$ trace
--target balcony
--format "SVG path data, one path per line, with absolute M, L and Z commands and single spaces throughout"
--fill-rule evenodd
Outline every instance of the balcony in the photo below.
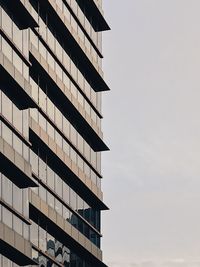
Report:
M 71 94 L 69 90 L 56 75 L 55 73 L 38 52 L 32 45 L 30 52 L 31 52 L 30 59 L 32 66 L 30 69 L 30 74 L 37 83 L 37 75 L 40 74 L 42 79 L 41 78 L 41 83 L 44 83 L 44 90 L 46 90 L 46 84 L 50 90 L 48 92 L 48 96 L 62 112 L 63 114 L 77 130 L 80 134 L 92 148 L 95 151 L 106 151 L 110 149 L 106 145 L 102 139 L 102 134 L 92 121 L 91 121 L 89 117 L 84 111 L 78 103 L 78 102 Z
M 0 253 L 8 258 L 12 261 L 21 266 L 34 265 L 39 265 L 34 261 L 32 260 L 31 255 L 31 246 L 30 242 L 26 240 L 20 235 L 10 228 L 1 222 L 0 223 Z
M 0 171 L 6 176 L 14 183 L 20 188 L 34 187 L 38 186 L 32 178 L 31 165 L 27 162 L 25 160 L 22 156 L 18 153 L 4 140 L 0 136 L 0 159 L 1 163 L 0 167 Z
M 111 30 L 105 19 L 102 13 L 102 12 L 95 2 L 94 0 L 76 0 L 78 4 L 87 18 L 90 22 L 96 32 Z
M 32 99 L 30 94 L 31 90 L 30 86 L 28 82 L 22 75 L 14 66 L 2 52 L 0 52 L 0 82 L 1 90 L 5 92 L 6 95 L 16 104 L 19 109 L 26 109 L 30 107 L 34 108 L 35 107 L 36 107 L 34 100 Z
M 78 65 L 79 70 L 80 70 L 93 89 L 97 92 L 110 90 L 108 86 L 105 82 L 102 76 L 103 75 L 97 63 L 92 60 L 90 53 L 82 42 L 78 36 L 73 30 L 68 20 L 57 6 L 54 0 L 47 0 L 39 1 L 41 10 L 41 15 L 47 13 L 47 10 L 49 15 L 48 22 L 49 28 L 51 28 L 53 33 L 55 31 L 59 41 L 62 40 L 61 46 L 62 45 L 64 50 L 69 54 L 75 65 Z
M 77 167 L 75 163 L 70 159 L 68 155 L 63 152 L 62 150 L 48 134 L 32 119 L 30 121 L 30 142 L 32 143 L 32 147 L 35 152 L 39 149 L 44 152 L 40 155 L 43 159 L 48 157 L 48 165 L 68 184 L 81 196 L 84 198 L 87 198 L 89 204 L 97 209 L 102 210 L 108 210 L 108 207 L 103 203 L 102 198 L 102 193 L 100 189 L 92 182 L 90 178 L 85 175 L 81 169 Z
M 38 220 L 42 223 L 41 227 L 46 228 L 46 225 L 48 225 L 48 230 L 50 234 L 54 236 L 55 232 L 58 240 L 65 245 L 71 249 L 75 252 L 77 251 L 79 255 L 83 257 L 89 262 L 91 262 L 92 266 L 99 267 L 107 267 L 102 261 L 102 251 L 97 247 L 66 220 L 60 215 L 56 211 L 37 196 L 34 192 L 30 192 L 30 217 L 33 221 L 38 222 Z
M 31 6 L 28 0 L 13 0 L 11 5 L 10 1 L 0 0 L 0 3 L 13 18 L 18 25 L 20 29 L 24 29 L 38 27 L 38 25 L 37 23 L 32 16 L 30 12 Z

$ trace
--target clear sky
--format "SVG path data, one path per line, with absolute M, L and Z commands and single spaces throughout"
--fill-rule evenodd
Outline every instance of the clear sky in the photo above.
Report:
M 112 152 L 103 153 L 103 182 L 104 200 L 111 210 L 103 215 L 103 242 L 104 260 L 111 267 L 195 267 L 200 266 L 200 0 L 104 0 L 105 15 L 113 31 L 104 33 L 104 65 L 105 77 L 112 90 L 103 97 L 103 111 L 104 119 L 103 124 L 104 136 Z

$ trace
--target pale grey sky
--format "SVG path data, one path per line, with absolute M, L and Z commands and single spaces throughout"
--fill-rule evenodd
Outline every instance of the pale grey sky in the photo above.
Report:
M 200 261 L 200 0 L 104 0 L 105 15 L 113 30 L 104 34 L 104 65 L 105 77 L 113 91 L 104 94 L 104 103 L 103 107 L 104 119 L 103 126 L 105 139 L 111 148 L 111 152 L 103 154 L 103 169 L 104 179 L 103 183 L 104 199 L 109 206 L 111 210 L 103 215 L 103 239 L 104 261 L 112 267 L 200 267 Z

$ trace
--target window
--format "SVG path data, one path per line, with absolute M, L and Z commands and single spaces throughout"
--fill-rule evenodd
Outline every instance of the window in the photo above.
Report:
M 44 187 L 40 185 L 39 188 L 39 195 L 42 200 L 46 202 L 47 200 L 47 198 L 46 193 L 47 193 Z
M 70 190 L 70 205 L 75 211 L 77 208 L 76 197 L 77 197 L 76 193 L 71 189 Z
M 49 206 L 51 206 L 54 210 L 55 204 L 55 200 L 52 194 L 48 192 L 47 193 L 47 202 Z
M 55 176 L 55 191 L 61 198 L 62 196 L 62 181 L 58 175 L 56 173 Z
M 61 264 L 62 262 L 62 244 L 57 240 L 55 240 L 55 253 L 56 261 L 60 262 Z
M 47 165 L 47 184 L 53 191 L 54 189 L 54 173 Z
M 39 177 L 45 184 L 46 182 L 46 178 L 47 170 L 46 169 L 47 167 L 45 162 L 39 158 Z
M 62 217 L 62 204 L 59 200 L 55 198 L 55 208 L 56 212 L 60 214 Z
M 8 178 L 3 175 L 2 176 L 2 197 L 4 201 L 8 203 L 8 204 L 12 206 L 12 183 Z
M 5 118 L 11 123 L 12 123 L 12 103 L 8 97 L 3 93 L 2 94 L 2 104 L 1 102 L 2 108 L 2 113 Z
M 38 177 L 38 157 L 32 150 L 30 153 L 30 160 L 32 167 L 33 174 L 34 172 Z
M 54 116 L 55 110 L 54 112 L 55 109 L 53 104 L 49 99 L 48 97 L 47 100 L 47 113 L 51 120 L 54 121 Z
M 21 156 L 22 154 L 22 142 L 14 133 L 13 135 L 13 147 Z
M 39 104 L 42 109 L 42 110 L 46 112 L 47 110 L 46 95 L 40 88 L 39 93 Z
M 28 193 L 28 189 L 20 189 L 22 190 L 23 200 L 23 215 L 28 218 L 29 216 L 29 202 Z
M 13 228 L 18 234 L 22 235 L 22 221 L 20 219 L 13 215 Z
M 32 87 L 31 88 L 32 96 L 33 98 L 36 102 L 37 104 L 39 100 L 38 97 L 39 99 L 38 94 L 38 86 L 36 82 L 32 79 L 30 77 L 30 83 Z
M 4 207 L 2 207 L 2 219 L 3 223 L 5 223 L 8 227 L 12 228 L 12 213 L 9 211 Z
M 43 251 L 45 252 L 47 249 L 47 239 L 46 232 L 43 228 L 39 227 L 39 248 Z
M 21 133 L 22 133 L 22 111 L 18 110 L 18 109 L 14 104 L 13 107 L 13 124 L 16 129 Z
M 45 118 L 40 114 L 42 113 L 39 113 L 39 124 L 42 129 L 46 132 L 47 128 L 47 122 Z
M 69 194 L 69 190 L 70 192 L 69 186 L 65 183 L 63 181 L 63 199 L 68 205 L 69 203 L 69 196 L 70 198 Z
M 55 131 L 53 126 L 48 122 L 47 123 L 47 132 L 50 137 L 54 140 L 55 138 Z
M 6 12 L 2 9 L 2 26 L 4 30 L 9 36 L 12 40 L 12 21 Z
M 55 238 L 48 233 L 47 234 L 47 252 L 50 256 L 55 257 Z
M 17 186 L 13 184 L 13 205 L 14 209 L 15 209 L 20 213 L 22 214 L 22 190 L 17 187 Z
M 13 53 L 13 63 L 16 69 L 22 74 L 23 74 L 23 64 L 21 59 L 14 51 Z
M 12 132 L 3 122 L 2 124 L 2 136 L 5 141 L 12 146 Z
M 55 109 L 55 118 L 56 124 L 61 131 L 62 129 L 62 115 L 60 111 L 56 108 Z

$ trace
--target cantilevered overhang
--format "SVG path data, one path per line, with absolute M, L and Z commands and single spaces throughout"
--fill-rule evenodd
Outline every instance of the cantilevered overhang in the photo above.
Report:
M 0 254 L 4 255 L 5 256 L 20 266 L 33 265 L 39 265 L 34 261 L 32 260 L 31 255 L 31 243 L 23 238 L 23 237 L 10 228 L 6 225 L 1 222 L 0 223 Z
M 48 70 L 42 66 L 43 63 L 38 61 L 42 58 L 40 57 L 36 58 L 36 55 L 33 50 L 31 50 L 30 59 L 32 66 L 30 69 L 30 74 L 33 79 L 37 82 L 37 74 L 41 75 L 40 76 L 40 83 L 45 85 L 40 88 L 46 90 L 46 83 L 48 86 L 48 96 L 55 105 L 61 110 L 63 114 L 71 123 L 77 130 L 80 134 L 92 148 L 95 152 L 101 151 L 105 151 L 110 150 L 99 135 L 94 129 L 88 122 L 86 118 L 82 116 L 82 115 L 77 107 L 74 103 L 70 97 L 68 98 L 67 96 L 58 85 L 58 79 L 55 75 L 55 79 L 50 75 L 49 70 L 50 69 L 48 66 Z
M 90 178 L 85 176 L 83 172 L 71 161 L 67 154 L 64 153 L 56 144 L 51 137 L 46 134 L 43 129 L 39 127 L 35 121 L 31 118 L 30 125 L 30 132 L 29 136 L 33 151 L 37 152 L 39 148 L 41 152 L 41 158 L 46 159 L 48 156 L 48 165 L 67 183 L 83 197 L 87 197 L 88 203 L 93 207 L 100 210 L 108 210 L 108 207 L 103 203 L 102 198 L 102 193 L 93 183 Z
M 93 265 L 91 266 L 100 267 L 107 267 L 102 261 L 102 253 L 100 249 L 96 246 L 80 232 L 74 227 L 66 220 L 48 205 L 42 200 L 37 197 L 34 192 L 31 192 L 30 197 L 30 208 L 29 213 L 32 220 L 36 222 L 40 221 L 40 226 L 45 229 L 48 228 L 48 232 L 63 244 L 65 245 L 87 261 Z M 56 232 L 56 237 L 55 235 Z
M 20 29 L 24 29 L 38 27 L 38 24 L 32 16 L 30 11 L 31 7 L 30 2 L 27 0 L 11 0 L 13 1 L 7 0 L 0 0 L 0 4 L 7 10 L 14 19 L 18 25 Z
M 17 264 L 17 265 L 21 266 L 34 265 L 38 265 L 37 263 L 30 258 L 25 255 L 16 248 L 12 246 L 11 246 L 3 240 L 0 239 L 0 254 L 4 255 L 6 257 Z
M 97 6 L 94 0 L 76 0 L 78 4 L 87 18 L 90 22 L 96 32 L 111 30 L 105 19 L 103 15 Z
M 36 106 L 34 101 L 31 97 L 31 89 L 29 83 L 24 78 L 21 74 L 1 51 L 0 53 L 0 89 L 5 92 L 6 95 L 16 104 L 19 109 L 25 109 L 30 107 L 34 107 Z
M 18 153 L 1 137 L 0 138 L 0 163 L 1 161 L 0 168 L 0 172 L 1 172 L 5 175 L 14 183 L 20 188 L 34 187 L 38 186 L 32 177 L 31 166 L 28 162 L 26 162 L 24 158 Z
M 78 67 L 81 72 L 93 89 L 93 90 L 97 92 L 110 90 L 108 86 L 101 75 L 98 70 L 98 66 L 95 67 L 94 63 L 93 63 L 90 58 L 91 54 L 86 52 L 87 48 L 80 44 L 80 38 L 75 37 L 75 31 L 69 29 L 71 26 L 65 17 L 61 18 L 63 15 L 59 9 L 56 9 L 55 2 L 54 0 L 36 0 L 40 3 L 41 13 L 48 12 L 49 16 L 48 21 L 50 28 L 55 28 L 57 36 L 62 40 L 64 44 L 63 47 L 70 56 L 71 58 Z

